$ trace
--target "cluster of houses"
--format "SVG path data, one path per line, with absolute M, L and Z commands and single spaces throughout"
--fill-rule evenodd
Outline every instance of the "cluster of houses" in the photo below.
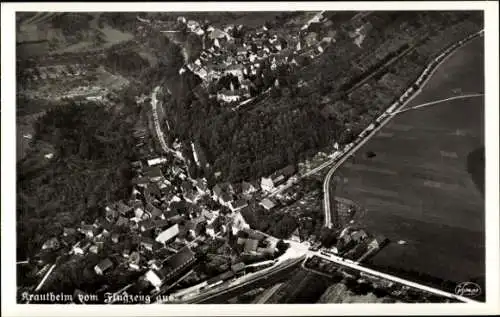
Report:
M 62 236 L 49 239 L 43 246 L 43 250 L 58 250 L 63 244 L 70 248 L 69 253 L 75 256 L 85 256 L 90 253 L 97 255 L 102 259 L 94 268 L 95 274 L 104 275 L 118 268 L 147 273 L 141 278 L 157 291 L 161 286 L 177 277 L 195 262 L 193 247 L 202 246 L 204 242 L 216 238 L 221 238 L 230 233 L 236 235 L 241 231 L 246 232 L 247 238 L 238 238 L 239 253 L 250 255 L 274 254 L 276 247 L 252 231 L 240 212 L 249 205 L 248 201 L 259 191 L 257 184 L 246 182 L 231 184 L 226 182 L 217 184 L 210 190 L 205 178 L 191 179 L 184 168 L 171 163 L 166 157 L 157 157 L 148 159 L 135 161 L 132 165 L 136 172 L 130 197 L 104 206 L 103 217 L 99 217 L 92 223 L 83 223 L 76 228 L 64 228 Z M 279 172 L 288 175 L 293 169 L 285 168 Z M 115 256 L 108 256 L 111 252 Z
M 200 77 L 206 85 L 211 82 L 215 82 L 222 77 L 230 74 L 238 79 L 239 84 L 237 89 L 233 86 L 219 90 L 215 96 L 219 101 L 227 103 L 237 102 L 250 97 L 250 90 L 254 84 L 249 78 L 256 76 L 264 61 L 268 61 L 272 71 L 276 70 L 281 64 L 300 65 L 299 55 L 305 55 L 313 58 L 317 55 L 322 53 L 328 44 L 334 41 L 334 33 L 329 33 L 320 40 L 319 33 L 306 29 L 295 35 L 282 35 L 273 30 L 269 30 L 266 26 L 246 31 L 244 25 L 228 25 L 223 28 L 215 28 L 210 25 L 201 26 L 197 21 L 188 21 L 180 16 L 179 21 L 185 24 L 190 31 L 195 33 L 201 37 L 202 51 L 199 57 L 193 62 L 187 64 L 179 70 L 181 74 L 189 69 Z M 239 35 L 233 37 L 234 33 Z
M 332 253 L 353 261 L 360 262 L 367 258 L 367 257 L 376 253 L 388 243 L 388 239 L 382 235 L 378 235 L 372 236 L 362 229 L 355 229 L 347 227 L 339 234 L 336 245 L 329 249 Z

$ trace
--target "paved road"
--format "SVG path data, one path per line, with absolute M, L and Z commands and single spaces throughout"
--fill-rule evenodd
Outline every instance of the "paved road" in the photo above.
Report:
M 482 93 L 478 93 L 476 94 L 468 94 L 456 96 L 451 97 L 421 104 L 405 109 L 398 111 L 396 114 L 402 113 L 411 110 L 413 110 L 434 105 L 449 101 L 460 99 L 473 98 L 478 97 L 482 97 L 485 95 Z
M 395 276 L 364 267 L 358 264 L 352 262 L 348 262 L 344 259 L 340 257 L 332 255 L 328 256 L 322 254 L 317 252 L 313 254 L 333 262 L 342 266 L 348 267 L 364 273 L 410 287 L 417 289 L 440 296 L 457 300 L 467 303 L 479 303 L 472 299 L 454 294 L 437 289 L 414 282 L 400 278 Z
M 151 98 L 151 104 L 154 124 L 157 136 L 161 146 L 164 152 L 173 154 L 174 155 L 183 161 L 184 161 L 184 158 L 178 154 L 174 149 L 169 148 L 165 140 L 163 132 L 161 128 L 158 114 L 157 109 L 158 105 L 157 94 L 160 90 L 160 86 L 156 86 L 153 90 Z

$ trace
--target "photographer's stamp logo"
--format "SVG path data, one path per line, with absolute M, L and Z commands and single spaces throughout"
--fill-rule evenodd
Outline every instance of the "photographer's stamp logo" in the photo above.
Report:
M 481 293 L 481 288 L 478 284 L 471 282 L 463 282 L 459 284 L 458 284 L 455 289 L 455 294 L 462 296 L 471 298 L 479 296 Z

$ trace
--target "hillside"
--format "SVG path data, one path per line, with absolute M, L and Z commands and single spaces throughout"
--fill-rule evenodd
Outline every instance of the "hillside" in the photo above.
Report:
M 221 171 L 224 178 L 233 181 L 260 177 L 288 164 L 294 164 L 337 142 L 344 144 L 348 143 L 392 102 L 417 77 L 434 55 L 455 41 L 482 28 L 482 17 L 480 12 L 398 12 L 377 12 L 354 21 L 349 16 L 331 17 L 336 21 L 318 29 L 321 35 L 335 30 L 336 42 L 327 47 L 324 54 L 303 67 L 295 68 L 286 65 L 275 73 L 269 72 L 269 65 L 265 63 L 261 66 L 263 80 L 257 79 L 254 83 L 268 88 L 278 77 L 280 84 L 278 88 L 273 88 L 270 95 L 254 105 L 235 112 L 227 108 L 221 108 L 195 97 L 189 88 L 187 94 L 174 94 L 174 99 L 165 103 L 167 116 L 177 122 L 174 129 L 176 135 L 182 140 L 197 140 L 206 150 L 214 171 Z M 358 36 L 359 28 L 365 29 L 362 40 L 356 40 Z

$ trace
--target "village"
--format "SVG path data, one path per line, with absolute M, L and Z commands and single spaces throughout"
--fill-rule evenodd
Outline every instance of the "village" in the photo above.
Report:
M 36 258 L 40 268 L 36 275 L 46 274 L 51 264 L 47 260 L 66 253 L 72 258 L 84 258 L 92 255 L 100 261 L 92 268 L 97 276 L 116 276 L 121 271 L 146 272 L 141 277 L 141 282 L 147 282 L 144 286 L 151 291 L 157 291 L 191 269 L 200 253 L 206 256 L 205 266 L 210 268 L 204 272 L 196 272 L 189 278 L 194 282 L 212 278 L 220 273 L 224 273 L 241 270 L 246 264 L 273 259 L 284 251 L 278 240 L 251 229 L 239 211 L 248 207 L 248 201 L 261 191 L 258 185 L 247 182 L 236 184 L 222 183 L 216 184 L 210 191 L 204 178 L 192 180 L 184 168 L 165 157 L 155 157 L 132 162 L 137 174 L 133 181 L 134 185 L 129 200 L 121 200 L 103 207 L 102 217 L 98 217 L 93 223 L 83 223 L 77 227 L 64 229 L 60 234 L 46 241 Z M 264 190 L 269 190 L 275 180 L 275 176 L 261 180 Z M 261 207 L 270 210 L 278 203 L 264 198 L 261 202 Z M 287 171 L 279 176 L 284 179 Z M 208 276 L 206 272 L 211 272 L 213 276 Z
M 136 174 L 129 199 L 120 200 L 102 207 L 102 215 L 89 223 L 82 222 L 80 226 L 64 228 L 62 232 L 45 242 L 40 251 L 31 262 L 35 264 L 36 276 L 50 275 L 48 271 L 53 265 L 50 259 L 67 254 L 69 261 L 92 258 L 92 274 L 102 281 L 103 285 L 112 285 L 117 289 L 102 288 L 108 292 L 122 293 L 125 288 L 129 293 L 159 295 L 171 289 L 188 288 L 201 283 L 215 285 L 267 267 L 289 247 L 282 240 L 252 229 L 242 214 L 255 213 L 258 209 L 267 213 L 276 212 L 301 198 L 291 189 L 273 196 L 268 195 L 298 178 L 298 169 L 290 165 L 256 181 L 236 183 L 221 182 L 210 188 L 206 178 L 191 178 L 184 162 L 177 157 L 159 156 L 151 154 L 143 154 L 143 159 L 131 162 Z M 321 248 L 322 252 L 330 252 L 349 255 L 348 258 L 357 259 L 367 251 L 368 235 L 362 230 L 346 230 L 342 232 L 337 244 L 331 248 Z M 297 227 L 288 240 L 310 245 L 310 251 L 317 251 L 322 245 L 315 236 L 304 236 Z M 132 279 L 117 284 L 114 278 L 127 276 Z M 50 279 L 43 278 L 36 288 L 41 289 L 43 283 L 50 284 Z M 204 157 L 195 151 L 195 158 Z M 369 248 L 370 253 L 380 248 Z M 82 290 L 74 290 L 80 294 Z
M 260 77 L 265 65 L 274 73 L 281 65 L 299 67 L 306 63 L 305 59 L 312 60 L 322 53 L 330 43 L 334 42 L 335 31 L 324 31 L 332 23 L 320 14 L 310 23 L 312 24 L 296 33 L 290 32 L 283 32 L 265 25 L 257 28 L 248 30 L 244 25 L 235 25 L 231 24 L 217 29 L 209 23 L 204 24 L 193 20 L 188 20 L 181 16 L 177 18 L 178 25 L 184 26 L 187 30 L 201 37 L 202 49 L 198 57 L 193 61 L 188 61 L 179 71 L 180 75 L 188 70 L 199 76 L 203 81 L 202 86 L 207 87 L 218 82 L 222 77 L 230 76 L 229 84 L 216 91 L 210 91 L 210 97 L 215 98 L 223 104 L 230 104 L 247 100 L 259 91 L 255 80 Z M 170 31 L 164 31 L 167 36 L 175 37 L 175 32 Z M 279 88 L 280 82 L 276 79 L 273 84 Z

